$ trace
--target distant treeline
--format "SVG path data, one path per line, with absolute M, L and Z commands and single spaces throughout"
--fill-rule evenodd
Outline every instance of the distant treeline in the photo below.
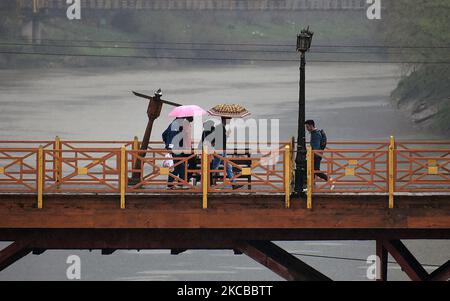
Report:
M 30 41 L 29 19 L 15 11 L 0 17 L 0 37 L 10 45 L 0 44 L 0 66 L 36 66 L 36 64 L 47 64 L 59 66 L 71 66 L 133 64 L 142 65 L 142 61 L 124 58 L 103 58 L 98 56 L 161 57 L 180 57 L 198 59 L 182 63 L 210 63 L 203 59 L 243 59 L 242 64 L 248 59 L 271 60 L 298 59 L 295 51 L 296 35 L 303 27 L 310 25 L 315 34 L 313 45 L 355 44 L 360 45 L 378 43 L 378 23 L 367 19 L 364 12 L 352 10 L 344 11 L 276 11 L 270 12 L 250 11 L 143 11 L 123 10 L 125 11 L 94 11 L 84 13 L 81 20 L 70 21 L 59 14 L 45 16 L 39 19 L 40 29 L 39 45 L 32 47 L 22 44 Z M 363 59 L 370 54 L 344 53 L 338 49 L 323 49 L 310 53 L 313 59 Z M 55 56 L 30 57 L 8 54 L 8 58 L 2 60 L 2 51 L 44 52 L 49 54 L 66 53 L 81 55 L 73 59 Z M 82 55 L 95 55 L 95 57 L 80 57 Z M 372 51 L 377 55 L 380 51 L 376 49 Z
M 169 10 L 343 10 L 361 10 L 368 6 L 366 0 L 173 0 L 169 1 L 165 0 L 80 0 L 81 7 L 85 9 L 130 9 Z M 38 9 L 65 9 L 67 6 L 67 0 L 37 0 L 36 4 Z M 31 9 L 35 8 L 32 0 L 18 0 L 16 1 L 0 2 L 0 9 L 7 8 L 18 7 L 22 9 Z

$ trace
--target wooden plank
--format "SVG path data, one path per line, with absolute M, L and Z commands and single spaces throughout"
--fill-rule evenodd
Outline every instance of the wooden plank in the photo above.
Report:
M 13 238 L 30 241 L 29 249 L 64 250 L 76 249 L 101 250 L 103 254 L 112 254 L 115 250 L 124 249 L 171 249 L 175 250 L 196 249 L 232 249 L 234 245 L 234 241 L 227 236 L 242 238 L 246 236 L 236 236 L 234 232 L 229 233 L 225 231 L 217 232 L 212 232 L 196 230 L 158 230 L 136 229 L 104 229 L 100 230 L 96 229 L 50 229 L 0 230 L 0 240 L 9 240 Z
M 150 228 L 195 229 L 201 228 L 280 229 L 450 229 L 450 203 L 448 197 L 397 197 L 397 207 L 393 210 L 388 210 L 385 196 L 316 196 L 314 210 L 306 210 L 306 205 L 299 201 L 292 202 L 290 209 L 284 208 L 284 196 L 248 196 L 244 195 L 224 196 L 210 196 L 208 211 L 201 209 L 201 195 L 169 196 L 127 196 L 127 210 L 120 210 L 118 204 L 119 196 L 71 195 L 47 195 L 45 209 L 37 210 L 33 195 L 0 195 L 0 228 L 83 228 L 87 229 L 98 228 Z
M 0 241 L 7 241 L 26 240 L 33 241 L 29 248 L 36 249 L 161 249 L 233 249 L 235 241 L 252 240 L 293 241 L 306 240 L 310 241 L 319 240 L 358 240 L 395 239 L 450 239 L 450 230 L 437 230 L 389 229 L 0 229 Z
M 273 243 L 269 241 L 245 241 L 236 243 L 236 249 L 263 265 L 286 280 L 297 281 L 330 281 L 331 279 L 321 273 Z

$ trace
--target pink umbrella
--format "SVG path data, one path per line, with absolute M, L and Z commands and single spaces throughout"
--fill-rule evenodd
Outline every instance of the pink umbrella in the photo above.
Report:
M 184 105 L 174 108 L 169 114 L 170 117 L 178 117 L 182 118 L 185 117 L 202 116 L 208 113 L 200 107 L 196 105 Z

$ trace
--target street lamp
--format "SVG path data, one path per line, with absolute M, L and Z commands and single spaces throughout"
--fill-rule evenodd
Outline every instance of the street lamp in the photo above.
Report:
M 308 28 L 302 30 L 297 36 L 297 52 L 300 52 L 300 70 L 299 93 L 298 127 L 297 142 L 297 150 L 295 162 L 296 162 L 295 179 L 295 186 L 294 190 L 296 195 L 301 195 L 303 192 L 303 188 L 306 182 L 306 150 L 305 127 L 304 125 L 305 121 L 305 67 L 306 63 L 305 58 L 305 54 L 310 48 L 313 34 Z

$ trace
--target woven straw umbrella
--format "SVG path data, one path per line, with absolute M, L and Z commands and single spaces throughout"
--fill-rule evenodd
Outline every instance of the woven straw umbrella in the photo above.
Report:
M 242 118 L 250 115 L 250 113 L 247 109 L 242 106 L 238 104 L 219 104 L 208 110 L 208 113 L 213 116 L 216 116 L 221 117 L 222 125 L 225 129 L 226 122 L 227 119 L 236 118 Z M 223 147 L 224 153 L 226 150 L 226 134 L 224 129 L 223 134 Z
M 219 104 L 209 110 L 208 111 L 209 114 L 213 116 L 218 116 L 226 119 L 235 118 L 242 118 L 247 116 L 251 114 L 250 113 L 247 109 L 242 106 L 238 104 Z

